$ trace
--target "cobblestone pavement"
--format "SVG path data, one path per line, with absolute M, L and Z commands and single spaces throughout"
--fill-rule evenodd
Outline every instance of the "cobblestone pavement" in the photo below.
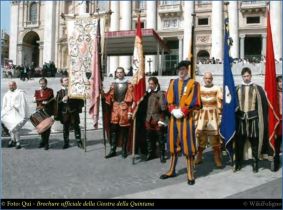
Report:
M 215 169 L 212 159 L 212 152 L 208 149 L 204 156 L 204 163 L 196 167 L 196 185 L 188 186 L 186 182 L 186 165 L 183 157 L 179 158 L 177 169 L 178 176 L 173 179 L 165 180 L 160 180 L 159 176 L 169 168 L 169 160 L 166 164 L 162 164 L 156 159 L 144 163 L 137 154 L 136 164 L 132 166 L 132 160 L 131 156 L 124 160 L 120 156 L 105 160 L 104 155 L 104 148 L 101 130 L 88 130 L 88 143 L 87 152 L 76 147 L 75 140 L 71 141 L 72 147 L 66 150 L 62 149 L 63 143 L 60 123 L 56 122 L 53 126 L 50 141 L 50 150 L 37 149 L 40 139 L 29 121 L 23 128 L 21 132 L 23 134 L 22 141 L 23 148 L 19 150 L 12 148 L 7 148 L 8 138 L 2 138 L 2 192 L 3 198 L 128 198 L 242 198 L 282 198 L 282 170 L 275 173 L 269 171 L 270 163 L 264 160 L 260 164 L 260 171 L 256 174 L 252 173 L 251 165 L 247 164 L 239 173 L 233 173 L 227 156 L 224 156 L 225 169 L 219 170 Z M 25 90 L 28 94 L 31 111 L 35 110 L 35 104 L 31 103 L 34 92 L 38 87 L 38 77 L 36 79 L 24 82 L 17 79 L 18 87 Z M 49 87 L 53 88 L 55 93 L 60 87 L 59 78 L 49 79 Z M 8 79 L 1 79 L 1 99 L 7 90 Z M 91 129 L 91 119 L 87 117 L 87 128 Z
M 177 168 L 178 176 L 173 179 L 165 180 L 160 180 L 159 177 L 162 173 L 166 172 L 169 166 L 169 161 L 165 164 L 161 164 L 158 158 L 147 162 L 142 161 L 138 155 L 134 166 L 130 155 L 125 161 L 120 155 L 110 159 L 104 159 L 104 147 L 102 139 L 101 131 L 88 131 L 88 143 L 87 152 L 78 148 L 73 140 L 69 149 L 63 150 L 62 133 L 56 134 L 52 134 L 50 140 L 50 149 L 47 151 L 37 148 L 40 138 L 36 135 L 23 137 L 22 142 L 23 148 L 19 150 L 12 148 L 7 148 L 8 138 L 2 139 L 2 192 L 3 198 L 118 198 L 225 198 L 227 197 L 238 198 L 256 197 L 261 198 L 282 198 L 282 193 L 281 189 L 282 181 L 282 170 L 274 173 L 269 170 L 269 163 L 265 161 L 261 161 L 259 173 L 253 174 L 251 166 L 247 163 L 240 172 L 233 173 L 227 156 L 224 156 L 224 160 L 225 168 L 220 170 L 215 169 L 212 159 L 212 153 L 209 149 L 205 152 L 204 159 L 204 163 L 196 167 L 196 183 L 193 187 L 186 184 L 186 171 L 184 158 L 180 156 Z M 74 138 L 71 132 L 70 139 Z M 107 144 L 107 150 L 110 148 Z

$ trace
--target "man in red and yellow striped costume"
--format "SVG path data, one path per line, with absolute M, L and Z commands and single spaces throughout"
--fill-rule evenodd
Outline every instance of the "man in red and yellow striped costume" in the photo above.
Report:
M 170 167 L 169 171 L 165 174 L 161 175 L 160 179 L 165 179 L 176 176 L 175 169 L 177 161 L 178 155 L 178 148 L 181 147 L 183 154 L 186 158 L 187 162 L 187 174 L 188 184 L 192 185 L 195 183 L 193 170 L 194 166 L 194 157 L 196 153 L 196 147 L 195 130 L 193 120 L 193 110 L 201 108 L 200 91 L 200 87 L 199 83 L 189 77 L 188 71 L 189 61 L 182 61 L 177 65 L 178 73 L 179 77 L 171 82 L 168 89 L 167 96 L 168 109 L 171 114 L 168 125 L 168 149 L 170 152 L 171 160 Z

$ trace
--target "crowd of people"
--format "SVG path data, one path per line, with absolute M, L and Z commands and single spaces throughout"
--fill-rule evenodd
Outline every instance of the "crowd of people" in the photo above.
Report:
M 250 64 L 265 63 L 265 56 L 260 57 L 256 56 L 252 56 L 248 58 L 233 58 L 233 63 L 236 64 Z M 198 65 L 205 64 L 222 64 L 223 62 L 223 61 L 219 59 L 215 59 L 214 57 L 210 58 L 199 58 L 197 62 Z M 279 60 L 275 59 L 275 63 L 282 63 L 282 58 L 279 58 Z
M 160 89 L 160 85 L 157 78 L 152 75 L 148 80 L 148 88 L 137 112 L 135 108 L 135 97 L 133 85 L 125 76 L 125 68 L 117 67 L 114 80 L 107 92 L 101 91 L 104 109 L 108 110 L 104 112 L 104 125 L 109 137 L 110 151 L 105 157 L 109 159 L 117 155 L 117 146 L 122 148 L 122 158 L 126 158 L 130 152 L 136 152 L 131 150 L 134 139 L 141 152 L 145 156 L 144 160 L 148 161 L 156 157 L 159 150 L 160 162 L 165 163 L 168 157 L 171 161 L 168 171 L 160 176 L 162 180 L 175 177 L 177 161 L 181 153 L 186 158 L 187 183 L 192 186 L 195 182 L 195 165 L 203 162 L 202 153 L 208 146 L 212 146 L 215 167 L 219 169 L 223 168 L 222 153 L 221 149 L 224 142 L 219 133 L 221 122 L 223 93 L 223 89 L 213 84 L 213 76 L 211 72 L 206 72 L 203 77 L 204 85 L 191 78 L 188 72 L 191 62 L 182 60 L 177 67 L 178 79 L 172 79 L 166 92 Z M 252 82 L 252 72 L 248 67 L 244 67 L 241 73 L 243 81 L 236 89 L 237 97 L 239 104 L 235 114 L 237 121 L 237 127 L 235 136 L 233 140 L 234 144 L 233 151 L 235 155 L 232 160 L 234 172 L 240 171 L 247 152 L 245 145 L 249 140 L 252 153 L 252 171 L 257 174 L 259 167 L 259 162 L 265 154 L 274 157 L 271 166 L 271 171 L 278 171 L 280 164 L 280 152 L 282 137 L 282 76 L 276 78 L 278 93 L 278 105 L 280 109 L 280 124 L 277 128 L 274 149 L 270 145 L 266 133 L 269 129 L 266 125 L 268 109 L 267 97 L 262 87 Z M 84 147 L 81 140 L 79 112 L 80 114 L 85 103 L 79 99 L 72 99 L 68 97 L 68 77 L 61 77 L 61 89 L 54 98 L 53 90 L 47 87 L 47 78 L 39 79 L 40 89 L 34 93 L 34 101 L 37 105 L 37 112 L 43 111 L 63 123 L 63 149 L 67 149 L 69 145 L 69 131 L 71 124 L 74 128 L 77 144 L 80 148 Z M 1 120 L 11 133 L 10 147 L 16 146 L 17 150 L 21 148 L 19 131 L 28 118 L 28 104 L 26 104 L 25 93 L 18 89 L 15 82 L 10 82 L 8 92 L 4 95 Z M 41 142 L 39 146 L 49 150 L 50 127 L 52 126 L 52 118 L 50 122 L 41 133 Z M 31 117 L 37 128 L 47 119 L 44 114 L 38 114 Z M 133 137 L 132 129 L 135 125 L 140 134 Z M 17 124 L 11 117 L 16 112 L 20 114 L 13 119 L 19 119 Z M 133 118 L 137 119 L 135 124 L 133 125 Z M 160 147 L 157 151 L 157 142 Z
M 4 72 L 6 77 L 14 78 L 18 77 L 19 78 L 23 81 L 29 80 L 35 77 L 55 77 L 56 73 L 57 73 L 57 69 L 54 62 L 52 61 L 47 62 L 44 63 L 42 68 L 40 67 L 35 67 L 34 61 L 29 64 L 16 65 L 10 64 L 5 65 Z

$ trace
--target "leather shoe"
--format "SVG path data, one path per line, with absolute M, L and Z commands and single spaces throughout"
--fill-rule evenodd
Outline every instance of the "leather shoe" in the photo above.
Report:
M 116 152 L 111 151 L 108 155 L 105 156 L 106 159 L 116 156 Z
M 42 142 L 41 141 L 38 147 L 39 148 L 43 148 L 44 147 L 44 143 Z
M 63 149 L 65 149 L 69 148 L 69 144 L 64 144 L 63 147 Z
M 82 143 L 82 141 L 80 140 L 77 141 L 77 145 L 79 148 L 83 148 Z
M 9 141 L 8 145 L 9 149 L 10 147 L 14 147 L 15 146 L 15 142 L 13 141 Z
M 128 154 L 123 152 L 122 154 L 122 158 L 126 159 L 128 155 L 126 155 Z
M 49 149 L 49 145 L 45 145 L 45 148 L 43 149 L 48 150 Z
M 242 170 L 241 169 L 241 165 L 240 164 L 236 164 L 234 170 L 234 172 Z
M 275 157 L 273 161 L 271 163 L 271 171 L 275 172 L 279 170 L 280 166 L 280 161 L 279 157 Z
M 176 175 L 174 172 L 172 175 L 162 174 L 160 177 L 160 179 L 166 179 L 175 177 Z
M 254 162 L 252 166 L 253 168 L 253 172 L 256 173 L 258 172 L 258 162 Z
M 21 145 L 20 144 L 16 144 L 16 149 L 21 149 Z
M 188 185 L 194 185 L 195 184 L 195 180 L 194 179 L 192 180 L 188 180 Z
M 162 163 L 166 163 L 166 158 L 163 156 L 160 157 L 160 162 Z
M 149 154 L 147 155 L 145 160 L 148 161 L 153 159 L 154 158 L 152 154 Z

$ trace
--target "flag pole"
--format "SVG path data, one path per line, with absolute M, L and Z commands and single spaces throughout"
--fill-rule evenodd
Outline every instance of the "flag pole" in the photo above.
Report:
M 132 153 L 132 163 L 134 166 L 135 162 L 135 146 L 136 132 L 136 117 L 134 118 L 133 133 L 133 137 L 131 138 L 133 138 Z
M 133 132 L 132 139 L 133 137 L 132 142 L 132 163 L 134 166 L 135 162 L 135 151 L 136 135 L 136 111 L 133 116 L 134 121 L 133 124 Z M 140 27 L 140 18 L 141 10 L 137 10 L 134 12 L 136 12 L 138 19 L 138 27 Z
M 192 26 L 191 31 L 192 29 L 191 34 L 191 48 L 190 52 L 191 51 L 189 56 L 187 57 L 189 58 L 191 63 L 190 68 L 190 77 L 193 79 L 195 79 L 195 62 L 194 53 L 195 37 L 195 18 L 196 14 L 194 13 L 191 14 L 192 18 Z
M 86 152 L 87 151 L 86 148 L 87 147 L 86 144 L 86 124 L 87 126 L 86 119 L 86 109 L 87 105 L 86 94 L 85 92 L 84 103 L 85 103 L 84 116 L 84 151 Z

